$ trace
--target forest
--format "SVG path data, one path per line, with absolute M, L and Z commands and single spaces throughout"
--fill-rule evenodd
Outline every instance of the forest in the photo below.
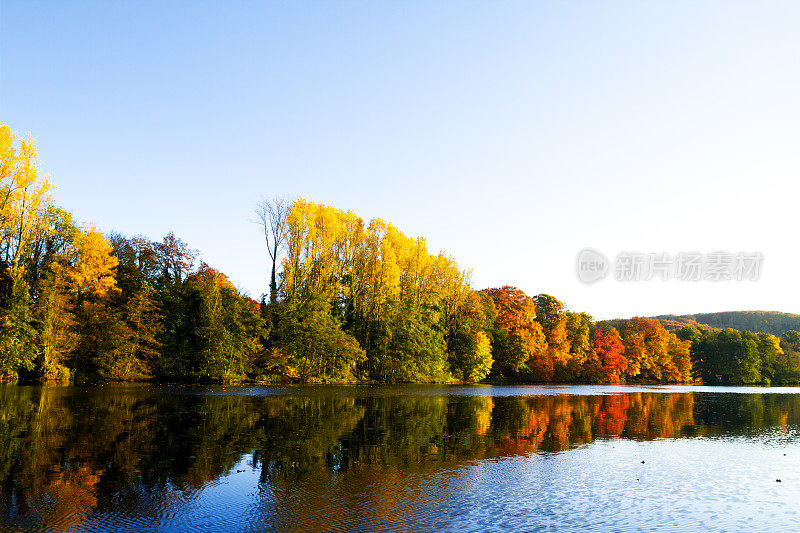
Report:
M 278 197 L 262 201 L 254 208 L 264 232 L 265 257 L 271 273 L 259 302 L 242 293 L 223 273 L 204 263 L 190 246 L 172 233 L 154 241 L 142 236 L 106 235 L 52 202 L 50 178 L 39 171 L 35 142 L 29 137 L 18 139 L 10 127 L 0 122 L 0 381 L 47 381 L 87 383 L 148 380 L 223 383 L 347 383 L 512 382 L 800 384 L 800 333 L 790 330 L 780 335 L 688 326 L 671 333 L 657 320 L 644 317 L 597 323 L 588 314 L 573 311 L 551 294 L 529 295 L 512 286 L 473 290 L 469 273 L 446 254 L 429 251 L 424 237 L 409 237 L 383 219 L 365 220 L 355 213 L 301 199 L 289 200 Z
M 701 313 L 689 315 L 661 315 L 653 318 L 660 319 L 667 329 L 679 329 L 684 326 L 688 325 L 710 329 L 724 329 L 729 328 L 739 330 L 773 334 L 779 336 L 788 331 L 800 331 L 800 315 L 771 311 L 727 311 L 729 312 Z

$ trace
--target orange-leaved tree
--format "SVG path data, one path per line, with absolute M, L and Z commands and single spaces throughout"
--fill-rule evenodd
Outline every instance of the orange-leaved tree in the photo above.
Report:
M 592 349 L 602 369 L 606 383 L 619 383 L 620 373 L 626 370 L 628 366 L 628 361 L 623 353 L 625 348 L 616 329 L 612 328 L 600 329 L 595 331 L 592 340 Z
M 493 299 L 497 313 L 494 324 L 495 334 L 493 349 L 496 353 L 495 358 L 501 371 L 507 376 L 525 370 L 534 380 L 545 380 L 552 376 L 552 360 L 547 352 L 547 344 L 542 325 L 536 321 L 535 301 L 518 288 L 510 286 L 483 290 Z

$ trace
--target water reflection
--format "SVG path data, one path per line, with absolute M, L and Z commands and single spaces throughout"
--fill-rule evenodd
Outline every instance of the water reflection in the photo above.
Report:
M 220 529 L 325 530 L 341 523 L 341 510 L 346 508 L 348 524 L 376 530 L 381 524 L 404 530 L 403 519 L 424 520 L 433 529 L 448 495 L 468 488 L 470 480 L 458 469 L 492 460 L 562 452 L 598 441 L 650 441 L 660 439 L 778 439 L 796 436 L 800 419 L 800 395 L 763 393 L 633 392 L 604 395 L 487 396 L 440 394 L 364 393 L 362 389 L 310 388 L 282 394 L 232 394 L 228 391 L 145 387 L 106 387 L 94 389 L 0 386 L 0 497 L 3 527 L 24 530 L 72 529 L 155 529 L 206 524 Z M 203 499 L 214 486 L 217 510 L 212 518 Z

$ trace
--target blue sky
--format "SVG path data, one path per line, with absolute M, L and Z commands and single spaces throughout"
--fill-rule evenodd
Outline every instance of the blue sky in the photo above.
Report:
M 531 294 L 547 292 L 598 318 L 739 309 L 763 309 L 800 312 L 797 233 L 800 184 L 800 4 L 793 2 L 206 2 L 4 2 L 0 3 L 0 120 L 38 139 L 41 164 L 57 184 L 56 202 L 104 230 L 159 238 L 171 229 L 256 298 L 268 285 L 266 255 L 258 228 L 250 222 L 253 204 L 262 196 L 295 195 L 389 220 L 408 234 L 426 236 L 432 249 L 445 249 L 473 273 L 474 288 L 514 284 Z M 766 259 L 759 282 L 660 282 L 580 284 L 573 269 L 577 252 L 588 245 L 612 256 L 618 252 L 761 251 Z

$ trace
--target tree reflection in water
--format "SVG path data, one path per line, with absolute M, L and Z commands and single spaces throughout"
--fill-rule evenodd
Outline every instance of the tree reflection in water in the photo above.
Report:
M 444 394 L 371 394 L 367 388 L 307 388 L 276 394 L 239 394 L 237 389 L 160 388 L 145 386 L 110 386 L 94 388 L 0 386 L 0 497 L 3 526 L 38 529 L 75 527 L 112 508 L 115 514 L 156 519 L 197 496 L 200 490 L 233 473 L 244 458 L 259 473 L 258 486 L 268 496 L 255 504 L 262 516 L 269 515 L 278 529 L 324 529 L 317 516 L 312 523 L 308 510 L 321 509 L 332 499 L 363 510 L 365 516 L 399 520 L 403 507 L 427 505 L 414 485 L 421 478 L 410 473 L 445 473 L 479 460 L 539 453 L 558 453 L 602 439 L 654 440 L 658 439 L 744 437 L 783 433 L 797 428 L 800 418 L 800 395 L 759 393 L 634 392 L 603 395 L 491 396 L 460 396 Z M 443 480 L 441 490 L 453 490 Z

